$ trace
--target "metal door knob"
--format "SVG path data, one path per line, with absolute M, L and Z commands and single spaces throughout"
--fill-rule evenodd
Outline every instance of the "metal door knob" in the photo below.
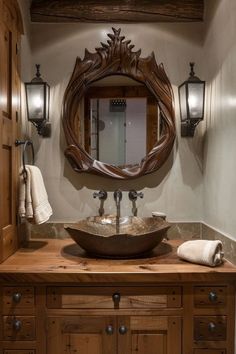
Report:
M 217 299 L 217 294 L 214 292 L 212 290 L 209 294 L 209 298 L 210 302 L 215 302 Z
M 119 327 L 119 332 L 122 336 L 123 335 L 127 333 L 127 327 L 123 325 Z
M 216 330 L 216 326 L 215 323 L 211 322 L 208 324 L 208 329 L 210 333 L 211 331 L 211 333 L 215 331 Z
M 113 326 L 112 325 L 108 325 L 106 328 L 106 332 L 108 335 L 112 335 L 114 332 Z
M 121 297 L 119 293 L 114 293 L 112 296 L 113 301 L 115 304 L 119 304 L 120 300 Z
M 13 329 L 16 331 L 20 331 L 22 327 L 22 322 L 19 320 L 15 319 L 13 322 Z
M 21 297 L 22 297 L 21 293 L 14 293 L 12 296 L 13 302 L 18 303 L 21 301 Z

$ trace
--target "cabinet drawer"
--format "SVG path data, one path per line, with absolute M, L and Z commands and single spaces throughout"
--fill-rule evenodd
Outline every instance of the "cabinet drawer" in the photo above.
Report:
M 194 354 L 226 354 L 226 350 L 224 349 L 195 349 L 194 352 Z
M 35 350 L 26 349 L 16 350 L 7 350 L 9 349 L 5 350 L 4 349 L 3 354 L 35 354 Z
M 167 308 L 174 308 L 181 307 L 181 287 L 153 287 L 147 288 L 143 287 L 125 288 L 115 288 L 105 287 L 101 288 L 97 287 L 47 287 L 47 308 L 62 308 L 67 309 L 71 308 L 86 309 L 91 308 L 112 309 L 116 308 L 125 309 L 152 308 L 150 309 Z
M 3 336 L 4 340 L 18 340 L 22 341 L 27 340 L 34 340 L 35 338 L 35 318 L 32 316 L 4 316 L 3 319 Z
M 197 341 L 222 341 L 226 340 L 226 335 L 227 323 L 226 316 L 197 316 L 195 317 L 194 318 L 194 339 Z
M 3 308 L 6 309 L 15 308 L 26 309 L 33 308 L 35 304 L 35 300 L 34 289 L 33 287 L 4 287 L 3 290 Z
M 197 307 L 203 307 L 201 308 L 208 307 L 217 307 L 221 306 L 222 307 L 226 305 L 227 297 L 227 287 L 223 286 L 210 286 L 212 287 L 206 286 L 195 286 L 194 289 L 194 306 Z

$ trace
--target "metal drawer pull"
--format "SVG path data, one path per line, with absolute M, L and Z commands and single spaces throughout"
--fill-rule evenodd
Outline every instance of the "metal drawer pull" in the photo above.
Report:
M 113 326 L 112 325 L 108 325 L 106 328 L 106 332 L 108 335 L 112 335 L 114 332 Z
M 217 299 L 217 294 L 214 292 L 212 290 L 209 294 L 209 298 L 210 302 L 215 302 Z
M 16 331 L 20 331 L 22 327 L 22 322 L 19 320 L 15 319 L 13 322 L 13 329 Z
M 214 331 L 215 333 L 216 327 L 215 323 L 211 322 L 208 324 L 208 328 L 209 332 L 213 333 Z
M 127 327 L 123 325 L 121 327 L 120 325 L 119 332 L 122 336 L 123 335 L 127 333 Z
M 113 301 L 115 304 L 119 304 L 121 297 L 122 296 L 118 293 L 114 293 L 112 296 Z
M 22 297 L 21 293 L 14 293 L 12 296 L 12 298 L 15 303 L 19 303 L 21 301 L 21 297 Z

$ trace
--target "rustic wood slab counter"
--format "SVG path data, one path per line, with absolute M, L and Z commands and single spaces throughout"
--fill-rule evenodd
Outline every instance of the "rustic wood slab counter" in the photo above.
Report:
M 227 261 L 221 266 L 214 268 L 193 264 L 180 260 L 176 254 L 176 248 L 182 242 L 179 240 L 175 240 L 164 242 L 158 247 L 147 257 L 136 259 L 117 260 L 93 258 L 89 256 L 70 239 L 62 240 L 58 240 L 41 239 L 31 241 L 0 265 L 0 281 L 29 282 L 74 282 L 117 282 L 177 282 L 181 281 L 186 282 L 201 281 L 205 280 L 210 281 L 230 280 L 234 281 L 236 277 L 236 267 Z

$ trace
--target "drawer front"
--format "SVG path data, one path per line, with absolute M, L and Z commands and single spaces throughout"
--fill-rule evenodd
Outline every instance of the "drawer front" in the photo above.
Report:
M 195 349 L 194 352 L 194 354 L 226 354 L 226 350 L 224 349 Z
M 227 298 L 227 287 L 223 286 L 210 286 L 212 287 L 204 286 L 195 286 L 194 289 L 194 306 L 203 308 L 206 307 L 222 307 L 226 306 Z
M 227 324 L 226 316 L 197 316 L 195 317 L 194 318 L 194 339 L 197 341 L 222 341 L 226 340 L 226 336 Z
M 35 354 L 35 350 L 28 349 L 14 350 L 7 350 L 9 349 L 5 350 L 4 349 L 3 354 Z
M 149 308 L 153 309 L 164 308 L 176 308 L 181 307 L 182 300 L 181 299 L 181 287 L 159 287 L 147 288 L 143 287 L 127 288 L 113 288 L 105 287 L 101 288 L 89 287 L 84 288 L 76 287 L 47 287 L 47 308 L 61 308 L 68 309 L 70 308 L 87 309 L 91 308 L 102 309 L 136 309 Z
M 35 334 L 35 318 L 32 316 L 4 316 L 3 319 L 3 336 L 4 340 L 17 340 L 22 341 L 35 340 L 36 335 Z
M 14 308 L 25 309 L 33 308 L 35 305 L 35 299 L 34 288 L 32 287 L 22 287 L 18 286 L 20 287 L 4 287 L 3 290 L 3 308 L 6 309 Z

